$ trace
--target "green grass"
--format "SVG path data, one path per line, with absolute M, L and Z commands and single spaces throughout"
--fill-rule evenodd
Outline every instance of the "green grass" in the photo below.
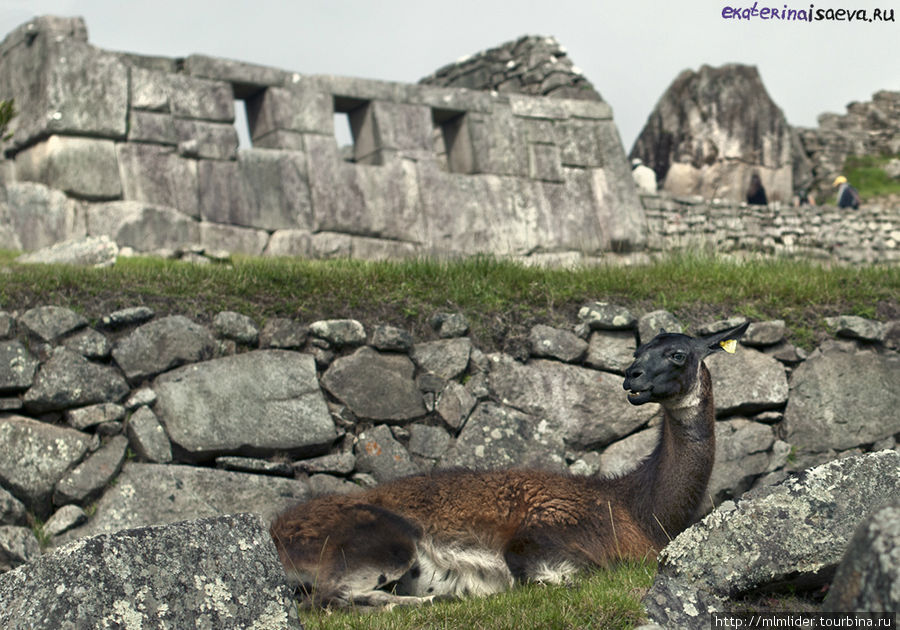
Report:
M 301 611 L 301 619 L 306 630 L 368 629 L 399 630 L 411 629 L 474 630 L 570 629 L 583 628 L 607 629 L 632 628 L 645 620 L 640 600 L 652 582 L 656 565 L 651 562 L 627 562 L 610 569 L 583 574 L 571 585 L 564 586 L 524 585 L 494 596 L 443 602 L 430 606 L 397 609 L 388 612 L 362 613 L 351 611 L 343 612 Z
M 710 256 L 676 256 L 654 264 L 630 267 L 600 266 L 565 269 L 536 268 L 483 256 L 451 262 L 424 260 L 379 263 L 349 260 L 317 261 L 294 259 L 234 258 L 230 263 L 204 266 L 149 258 L 125 258 L 111 268 L 98 269 L 56 265 L 18 265 L 11 252 L 0 253 L 0 310 L 22 310 L 43 304 L 67 305 L 95 322 L 108 312 L 128 306 L 148 305 L 159 314 L 181 313 L 207 323 L 221 310 L 237 310 L 262 324 L 270 317 L 293 317 L 308 322 L 324 318 L 353 317 L 370 326 L 381 322 L 403 327 L 418 335 L 428 335 L 428 318 L 438 310 L 462 310 L 469 318 L 474 339 L 487 350 L 502 348 L 507 340 L 524 335 L 536 321 L 570 327 L 580 306 L 591 300 L 609 301 L 628 307 L 638 315 L 657 308 L 674 312 L 688 328 L 731 315 L 744 315 L 754 319 L 785 319 L 794 342 L 808 347 L 824 332 L 821 317 L 846 313 L 883 319 L 900 317 L 900 268 L 876 266 L 854 268 L 776 259 L 757 259 L 741 262 Z
M 863 199 L 893 194 L 900 194 L 900 180 L 891 179 L 884 171 L 884 166 L 892 159 L 899 156 L 851 156 L 846 157 L 843 170 L 844 174 L 852 185 L 857 189 Z

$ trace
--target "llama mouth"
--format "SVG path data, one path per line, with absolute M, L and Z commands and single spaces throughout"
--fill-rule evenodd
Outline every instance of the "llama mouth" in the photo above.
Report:
M 640 405 L 650 401 L 652 394 L 652 390 L 648 389 L 644 390 L 632 390 L 627 393 L 627 400 L 633 405 Z

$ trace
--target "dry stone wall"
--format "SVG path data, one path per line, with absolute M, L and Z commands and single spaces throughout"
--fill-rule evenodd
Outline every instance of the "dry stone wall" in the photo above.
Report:
M 199 55 L 178 59 L 109 52 L 92 47 L 81 19 L 41 17 L 21 26 L 0 42 L 0 98 L 14 98 L 20 115 L 13 120 L 0 191 L 0 233 L 6 246 L 30 250 L 71 238 L 106 235 L 118 245 L 140 251 L 169 250 L 200 244 L 204 249 L 257 254 L 377 258 L 424 254 L 449 256 L 482 252 L 519 256 L 551 252 L 598 253 L 642 247 L 646 238 L 643 215 L 609 106 L 598 100 L 557 99 L 326 76 L 310 76 Z M 253 148 L 238 150 L 235 100 L 244 102 Z M 348 118 L 354 141 L 345 151 L 336 146 L 335 114 Z

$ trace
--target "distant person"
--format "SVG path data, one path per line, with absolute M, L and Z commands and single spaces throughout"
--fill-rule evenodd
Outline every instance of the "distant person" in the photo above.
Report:
M 759 174 L 754 172 L 751 176 L 750 183 L 746 195 L 747 203 L 751 205 L 767 205 L 767 195 Z
M 834 180 L 833 187 L 838 187 L 837 196 L 837 204 L 839 208 L 846 208 L 859 209 L 860 197 L 857 190 L 850 184 L 845 176 L 841 175 Z
M 632 160 L 632 176 L 640 192 L 653 194 L 657 192 L 657 183 L 655 171 L 645 165 L 639 157 Z

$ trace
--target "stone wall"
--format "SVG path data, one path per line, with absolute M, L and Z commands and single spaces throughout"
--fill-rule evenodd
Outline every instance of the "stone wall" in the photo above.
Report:
M 0 44 L 0 98 L 14 98 L 19 114 L 12 123 L 13 140 L 4 148 L 8 161 L 0 170 L 6 187 L 0 194 L 0 234 L 8 246 L 30 249 L 73 237 L 106 234 L 120 245 L 143 251 L 199 245 L 207 249 L 260 254 L 319 256 L 348 255 L 367 258 L 423 254 L 450 255 L 486 252 L 520 257 L 543 252 L 599 253 L 643 247 L 645 237 L 643 214 L 609 106 L 598 100 L 567 100 L 326 76 L 310 76 L 199 55 L 178 59 L 102 51 L 90 45 L 81 19 L 44 17 L 20 26 Z M 234 101 L 244 101 L 253 148 L 238 150 Z M 353 147 L 341 152 L 334 137 L 335 114 L 346 115 L 353 132 Z
M 489 90 L 505 93 L 514 93 L 561 98 L 594 100 L 601 101 L 601 97 L 592 84 L 572 62 L 563 46 L 554 37 L 526 36 L 485 51 L 465 57 L 441 68 L 431 75 L 422 79 L 421 84 Z
M 873 263 L 900 264 L 900 205 L 862 205 L 859 210 L 840 209 L 835 206 L 788 206 L 777 204 L 758 206 L 719 201 L 710 201 L 697 197 L 681 197 L 666 195 L 641 195 L 648 225 L 647 251 L 651 253 L 700 250 L 738 254 L 762 254 L 846 263 Z

